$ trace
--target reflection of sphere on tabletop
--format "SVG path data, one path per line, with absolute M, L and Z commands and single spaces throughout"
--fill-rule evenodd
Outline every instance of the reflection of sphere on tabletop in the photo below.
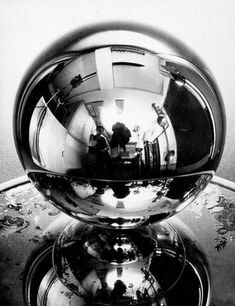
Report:
M 188 230 L 177 226 L 177 230 L 167 223 L 163 223 L 142 228 L 125 231 L 107 230 L 79 223 L 75 220 L 66 226 L 56 242 L 53 254 L 54 269 L 51 269 L 51 265 L 47 265 L 47 261 L 41 254 L 30 270 L 30 281 L 26 289 L 28 293 L 26 298 L 31 297 L 31 301 L 35 300 L 36 294 L 39 306 L 49 306 L 56 302 L 59 306 L 64 304 L 79 305 L 159 305 L 203 306 L 207 305 L 210 294 L 209 273 L 205 256 L 196 244 L 194 239 L 187 234 Z M 51 253 L 45 253 L 46 257 L 51 263 Z
M 162 301 L 165 306 L 163 293 L 171 289 L 177 282 L 185 267 L 185 251 L 183 243 L 176 231 L 169 224 L 162 224 L 151 228 L 147 227 L 124 231 L 103 229 L 79 223 L 75 220 L 68 224 L 58 238 L 54 246 L 53 259 L 55 271 L 62 282 L 71 291 L 87 301 L 90 306 L 96 303 L 106 303 L 109 305 L 138 305 L 142 302 L 153 304 L 158 300 L 158 302 Z

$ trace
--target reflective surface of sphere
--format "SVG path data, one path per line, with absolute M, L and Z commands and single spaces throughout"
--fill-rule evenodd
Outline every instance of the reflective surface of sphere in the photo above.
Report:
M 140 34 L 124 26 L 108 30 L 93 29 L 89 35 L 82 36 L 78 33 L 73 42 L 57 52 L 53 58 L 48 57 L 37 66 L 23 85 L 19 94 L 15 111 L 15 139 L 21 161 L 30 178 L 38 189 L 59 208 L 76 218 L 98 225 L 125 228 L 160 220 L 170 216 L 179 211 L 205 187 L 216 169 L 221 156 L 224 139 L 224 115 L 222 102 L 214 81 L 200 62 L 191 63 L 192 56 L 181 53 L 170 39 L 163 41 L 156 35 Z

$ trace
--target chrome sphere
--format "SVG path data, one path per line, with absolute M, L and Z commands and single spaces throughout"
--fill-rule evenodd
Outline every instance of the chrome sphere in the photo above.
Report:
M 208 183 L 219 162 L 223 150 L 225 123 L 223 105 L 219 92 L 213 79 L 199 59 L 186 48 L 171 38 L 145 27 L 112 24 L 93 28 L 78 32 L 69 37 L 56 45 L 43 55 L 27 76 L 19 92 L 16 104 L 14 121 L 16 146 L 23 166 L 29 177 L 41 192 L 60 209 L 76 218 L 102 226 L 126 228 L 161 220 L 174 214 L 187 205 Z

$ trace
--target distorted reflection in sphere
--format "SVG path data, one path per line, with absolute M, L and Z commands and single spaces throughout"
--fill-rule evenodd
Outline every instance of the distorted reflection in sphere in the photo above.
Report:
M 219 92 L 213 80 L 200 62 L 192 63 L 192 54 L 182 55 L 170 39 L 160 43 L 157 34 L 153 37 L 132 31 L 126 25 L 123 29 L 106 31 L 95 29 L 85 38 L 77 35 L 77 39 L 63 50 L 59 50 L 53 58 L 45 58 L 29 76 L 19 93 L 15 111 L 15 134 L 16 144 L 21 161 L 29 177 L 43 194 L 60 209 L 74 217 L 98 225 L 109 227 L 129 228 L 161 220 L 175 214 L 187 205 L 208 183 L 220 160 L 224 139 L 224 112 Z

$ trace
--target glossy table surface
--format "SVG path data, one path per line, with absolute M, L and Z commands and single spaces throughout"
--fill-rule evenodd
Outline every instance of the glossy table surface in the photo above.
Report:
M 0 185 L 0 305 L 12 305 L 24 306 L 22 290 L 22 286 L 25 268 L 35 252 L 52 244 L 63 227 L 71 218 L 60 211 L 42 197 L 41 195 L 25 177 Z M 215 177 L 213 180 L 201 194 L 199 198 L 177 215 L 169 219 L 168 222 L 174 225 L 175 222 L 181 222 L 194 238 L 201 247 L 208 261 L 211 274 L 211 306 L 228 306 L 235 305 L 235 192 L 234 183 Z

